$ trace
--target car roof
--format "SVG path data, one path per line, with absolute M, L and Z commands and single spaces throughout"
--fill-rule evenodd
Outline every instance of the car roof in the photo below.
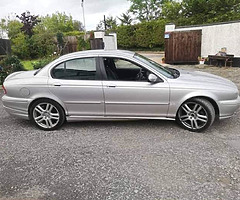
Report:
M 88 50 L 86 51 L 80 51 L 72 53 L 70 53 L 60 57 L 61 59 L 65 59 L 73 57 L 82 56 L 88 56 L 105 55 L 112 55 L 110 56 L 119 55 L 124 55 L 130 57 L 128 56 L 133 57 L 135 53 L 135 52 L 124 50 Z

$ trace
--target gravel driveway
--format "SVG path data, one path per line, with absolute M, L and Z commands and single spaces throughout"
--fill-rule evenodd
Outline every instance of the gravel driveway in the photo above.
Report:
M 171 200 L 175 199 L 188 200 L 240 200 L 240 111 L 232 118 L 216 123 L 204 133 L 192 133 L 179 128 L 175 122 L 168 121 L 148 120 L 120 122 L 91 122 L 69 123 L 63 126 L 61 130 L 50 132 L 40 131 L 27 121 L 12 118 L 4 111 L 0 99 L 0 200 L 67 200 L 104 199 L 157 200 Z M 235 82 L 239 83 L 239 77 L 233 71 L 232 76 L 236 78 Z M 223 68 L 225 74 L 228 70 Z M 2 95 L 2 90 L 0 90 L 0 98 Z M 205 71 L 210 69 L 201 69 Z

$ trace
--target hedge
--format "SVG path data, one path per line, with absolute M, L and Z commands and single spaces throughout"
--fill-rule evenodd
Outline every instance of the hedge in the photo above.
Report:
M 163 49 L 164 47 L 164 34 L 166 21 L 164 20 L 158 20 L 154 21 L 148 22 L 143 22 L 135 25 L 119 26 L 116 31 L 118 36 L 118 44 L 119 48 L 126 49 L 138 49 L 136 48 L 145 49 L 152 49 L 156 48 Z
M 12 55 L 14 56 L 9 56 L 0 61 L 0 85 L 2 85 L 2 82 L 3 84 L 5 78 L 10 74 L 17 71 L 21 71 L 24 70 L 23 66 L 18 58 L 19 57 Z

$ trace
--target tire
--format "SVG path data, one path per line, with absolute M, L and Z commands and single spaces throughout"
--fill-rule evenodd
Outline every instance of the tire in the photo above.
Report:
M 200 98 L 195 98 L 187 101 L 182 104 L 179 109 L 177 113 L 176 119 L 180 126 L 187 130 L 194 132 L 200 132 L 205 130 L 210 127 L 213 123 L 215 119 L 215 110 L 213 106 L 208 100 Z
M 38 100 L 31 105 L 29 112 L 30 116 L 30 120 L 40 129 L 42 130 L 49 131 L 55 130 L 61 127 L 65 121 L 65 113 L 62 107 L 56 102 L 52 100 L 48 99 L 41 99 L 39 100 Z

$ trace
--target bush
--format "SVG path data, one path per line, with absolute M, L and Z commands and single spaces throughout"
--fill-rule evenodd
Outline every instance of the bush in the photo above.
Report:
M 32 63 L 33 67 L 35 70 L 38 69 L 42 68 L 54 60 L 56 57 L 48 57 L 50 58 L 45 58 L 38 61 L 36 61 Z
M 12 52 L 13 54 L 18 56 L 19 58 L 23 59 L 30 58 L 29 46 L 27 37 L 29 36 L 25 36 L 24 33 L 19 33 L 15 38 L 11 39 L 12 46 L 11 44 Z
M 6 77 L 10 74 L 17 71 L 22 71 L 24 69 L 23 66 L 17 56 L 9 56 L 7 57 L 0 62 L 1 69 L 0 70 L 0 84 L 1 86 L 3 82 Z
M 56 52 L 56 46 L 54 42 L 54 34 L 48 33 L 49 32 L 45 32 L 37 34 L 30 37 L 29 36 L 22 34 L 24 33 L 19 33 L 16 37 L 11 40 L 12 44 L 12 50 L 13 54 L 18 56 L 19 58 L 24 59 L 30 59 L 39 58 L 51 55 L 55 50 Z
M 8 73 L 2 70 L 2 68 L 0 68 L 0 85 L 2 85 L 4 81 L 4 79 L 9 75 L 7 74 Z M 1 67 L 1 66 L 0 66 Z
M 90 39 L 84 40 L 84 38 L 83 37 L 79 37 L 78 40 L 77 50 L 80 51 L 86 50 L 90 50 L 91 49 L 90 44 Z
M 31 42 L 32 46 L 28 49 L 33 52 L 30 56 L 32 58 L 40 58 L 52 55 L 56 49 L 56 45 L 54 41 L 54 34 L 46 32 L 44 32 L 32 36 L 31 39 L 32 40 Z
M 163 49 L 164 47 L 164 36 L 166 20 L 156 20 L 155 21 L 145 22 L 143 22 L 139 24 L 133 25 L 119 26 L 117 29 L 118 44 L 119 48 L 128 49 L 154 49 L 158 48 Z
M 121 48 L 128 49 L 135 48 L 137 46 L 135 38 L 137 37 L 135 35 L 136 27 L 135 25 L 129 26 L 122 26 L 124 25 L 117 27 L 117 32 L 118 46 Z

